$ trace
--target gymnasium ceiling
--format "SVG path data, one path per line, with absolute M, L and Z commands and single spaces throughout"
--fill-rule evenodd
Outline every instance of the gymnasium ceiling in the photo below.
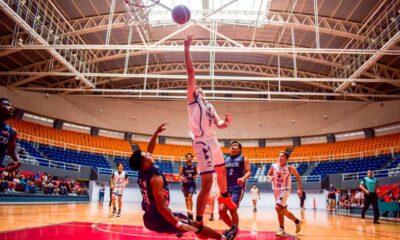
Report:
M 151 9 L 147 24 L 140 24 L 144 11 L 133 8 L 128 12 L 125 0 L 0 0 L 0 77 L 2 86 L 52 94 L 84 95 L 94 97 L 111 97 L 135 99 L 185 99 L 186 75 L 183 56 L 183 39 L 189 34 L 195 36 L 191 49 L 198 82 L 207 92 L 208 97 L 215 100 L 268 101 L 384 101 L 400 99 L 400 1 L 386 0 L 221 0 L 162 0 Z M 184 25 L 178 25 L 172 22 L 169 10 L 179 4 L 186 4 L 191 10 L 193 19 Z

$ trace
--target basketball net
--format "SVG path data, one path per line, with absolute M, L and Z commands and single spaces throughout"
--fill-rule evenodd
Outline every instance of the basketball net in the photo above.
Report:
M 127 24 L 130 26 L 141 26 L 148 25 L 149 15 L 152 8 L 158 3 L 159 3 L 159 0 L 124 0 L 125 2 L 125 6 L 127 14 Z

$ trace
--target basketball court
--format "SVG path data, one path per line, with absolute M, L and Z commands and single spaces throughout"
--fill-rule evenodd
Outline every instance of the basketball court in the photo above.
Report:
M 23 164 L 21 169 L 33 178 L 36 173 L 50 172 L 57 182 L 76 180 L 76 188 L 55 200 L 52 192 L 46 193 L 40 181 L 28 187 L 9 188 L 9 174 L 0 177 L 0 240 L 73 240 L 178 239 L 173 235 L 152 232 L 144 227 L 140 202 L 142 197 L 137 184 L 138 172 L 129 168 L 129 158 L 135 149 L 145 150 L 156 126 L 168 121 L 167 130 L 157 138 L 157 145 L 153 157 L 172 184 L 170 209 L 186 214 L 184 197 L 180 190 L 179 166 L 183 163 L 185 154 L 193 152 L 192 144 L 196 137 L 189 131 L 187 118 L 188 64 L 185 60 L 184 49 L 185 39 L 192 37 L 190 48 L 196 83 L 214 105 L 225 125 L 216 134 L 224 154 L 228 156 L 230 144 L 235 139 L 244 145 L 243 152 L 250 161 L 251 173 L 245 188 L 257 183 L 262 193 L 257 213 L 253 211 L 247 192 L 239 211 L 239 231 L 235 240 L 262 239 L 400 239 L 399 197 L 400 169 L 400 0 L 99 0 L 0 0 L 0 98 L 7 97 L 15 109 L 14 118 L 6 122 L 18 130 L 17 149 Z M 301 232 L 296 234 L 295 224 L 286 217 L 284 238 L 274 235 L 279 227 L 270 181 L 267 177 L 268 170 L 282 151 L 300 174 L 304 189 L 310 194 L 304 211 L 298 208 L 298 196 L 289 190 L 289 210 L 303 222 Z M 350 203 L 352 196 L 356 196 L 367 170 L 372 170 L 385 191 L 379 198 L 388 209 L 381 213 L 397 216 L 380 219 L 380 224 L 373 224 L 370 214 L 363 220 L 359 214 L 329 214 L 326 210 L 327 187 L 334 183 L 340 193 L 348 194 L 347 205 L 361 212 L 362 204 L 360 198 Z M 123 165 L 130 180 L 125 190 L 121 217 L 112 217 L 112 207 L 98 203 L 101 183 L 108 195 L 108 182 L 118 163 Z M 216 206 L 215 221 L 208 221 L 209 213 L 204 215 L 204 223 L 222 233 L 228 227 L 219 219 Z M 196 235 L 190 231 L 180 239 L 196 239 Z M 216 120 L 216 115 L 200 112 L 200 125 L 204 115 Z M 299 180 L 294 178 L 293 190 L 297 190 Z M 9 144 L 2 136 L 0 144 Z M 3 130 L 0 134 L 10 134 Z
M 125 204 L 123 215 L 119 218 L 111 217 L 111 207 L 94 204 L 73 204 L 29 206 L 0 206 L 1 218 L 0 239 L 24 239 L 28 238 L 33 240 L 40 239 L 58 239 L 62 240 L 73 239 L 155 239 L 177 239 L 172 235 L 157 234 L 144 229 L 141 217 L 142 211 L 137 204 Z M 237 239 L 321 239 L 321 235 L 325 239 L 349 239 L 353 238 L 374 239 L 400 239 L 399 222 L 385 222 L 379 225 L 370 224 L 371 219 L 361 220 L 363 219 L 343 216 L 331 215 L 323 211 L 307 209 L 303 211 L 293 210 L 294 214 L 301 216 L 304 221 L 303 229 L 300 234 L 294 234 L 294 224 L 287 223 L 287 236 L 283 238 L 275 238 L 275 232 L 277 227 L 275 209 L 260 209 L 256 214 L 252 214 L 252 209 L 239 209 L 241 227 Z M 211 223 L 205 223 L 222 230 L 226 228 L 223 222 L 218 220 Z M 193 235 L 185 234 L 181 239 L 194 239 Z M 172 208 L 179 210 L 179 208 L 172 206 Z M 181 206 L 180 210 L 185 211 Z

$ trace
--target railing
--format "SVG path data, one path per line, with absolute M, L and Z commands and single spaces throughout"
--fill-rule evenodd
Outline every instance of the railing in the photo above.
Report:
M 311 175 L 309 176 L 300 176 L 302 182 L 320 182 L 321 180 L 321 176 L 319 175 Z M 249 182 L 258 182 L 259 177 L 250 177 L 248 181 Z M 297 179 L 293 176 L 292 175 L 292 180 L 293 182 L 297 182 Z M 268 178 L 267 177 L 265 181 L 263 180 L 262 182 L 269 182 Z M 264 174 L 263 176 L 265 176 Z
M 20 155 L 20 158 L 21 162 L 27 163 L 31 165 L 37 165 L 44 166 L 52 168 L 57 168 L 65 170 L 80 171 L 81 167 L 81 165 L 68 163 L 51 160 L 46 159 L 42 158 L 36 158 L 32 156 L 28 155 Z
M 323 155 L 306 157 L 291 157 L 289 161 L 292 163 L 313 162 L 341 160 L 346 160 L 355 158 L 359 158 L 361 159 L 367 156 L 378 156 L 384 154 L 393 154 L 400 151 L 400 146 L 392 146 L 390 147 L 382 148 L 365 151 L 348 153 Z M 20 139 L 36 143 L 45 144 L 62 148 L 67 149 L 73 149 L 78 151 L 83 151 L 93 153 L 97 153 L 105 155 L 116 156 L 129 157 L 133 152 L 127 152 L 98 148 L 83 146 L 54 140 L 30 135 L 22 133 L 19 133 L 19 137 Z M 184 161 L 184 156 L 169 156 L 153 155 L 154 159 L 173 161 L 181 162 Z M 276 162 L 277 158 L 254 158 L 250 159 L 250 163 L 258 163 L 263 164 Z M 193 160 L 196 161 L 196 158 Z
M 387 177 L 400 176 L 400 167 L 396 167 L 398 168 L 386 169 L 373 171 L 373 173 L 374 177 L 378 178 L 383 177 Z M 342 174 L 342 180 L 357 180 L 363 178 L 367 176 L 367 172 L 365 170 L 364 172 L 350 173 Z
M 115 171 L 116 171 L 115 169 L 103 168 L 97 168 L 97 173 L 101 174 L 110 175 Z M 131 177 L 138 177 L 138 172 L 136 171 L 125 171 L 128 176 Z
M 300 176 L 302 182 L 320 182 L 321 180 L 321 176 L 319 175 L 311 175 L 309 176 Z M 297 179 L 293 176 L 292 175 L 292 180 L 293 182 L 297 182 Z

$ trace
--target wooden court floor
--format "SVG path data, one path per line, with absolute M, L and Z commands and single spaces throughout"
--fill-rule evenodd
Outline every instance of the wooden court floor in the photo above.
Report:
M 118 218 L 110 216 L 111 210 L 107 204 L 102 205 L 95 203 L 87 204 L 64 204 L 42 205 L 0 205 L 0 239 L 51 239 L 45 237 L 47 232 L 41 228 L 52 225 L 52 231 L 59 230 L 58 236 L 62 236 L 64 230 L 77 225 L 87 223 L 86 229 L 73 239 L 92 239 L 91 234 L 96 233 L 91 227 L 100 225 L 107 226 L 109 235 L 104 239 L 126 239 L 119 236 L 124 231 L 130 231 L 128 227 L 142 226 L 142 212 L 138 203 L 124 203 L 122 216 Z M 298 217 L 304 220 L 302 231 L 298 234 L 294 233 L 294 224 L 286 219 L 285 227 L 288 234 L 298 239 L 400 239 L 400 223 L 381 221 L 380 225 L 371 224 L 373 220 L 328 214 L 324 211 L 307 209 L 303 211 L 296 209 L 291 211 Z M 251 208 L 239 208 L 240 222 L 239 228 L 243 231 L 255 233 L 264 231 L 271 234 L 276 231 L 278 227 L 276 213 L 272 207 L 267 209 L 259 209 L 254 215 Z M 206 219 L 205 224 L 222 230 L 227 228 L 222 221 L 208 222 Z M 175 211 L 184 212 L 183 206 L 170 206 Z M 34 237 L 23 230 L 36 229 Z M 131 233 L 127 239 L 142 239 Z M 261 239 L 254 234 L 252 238 L 241 238 L 244 239 Z M 69 225 L 64 223 L 74 223 Z M 237 239 L 241 239 L 240 234 Z M 57 238 L 60 240 L 65 238 Z

